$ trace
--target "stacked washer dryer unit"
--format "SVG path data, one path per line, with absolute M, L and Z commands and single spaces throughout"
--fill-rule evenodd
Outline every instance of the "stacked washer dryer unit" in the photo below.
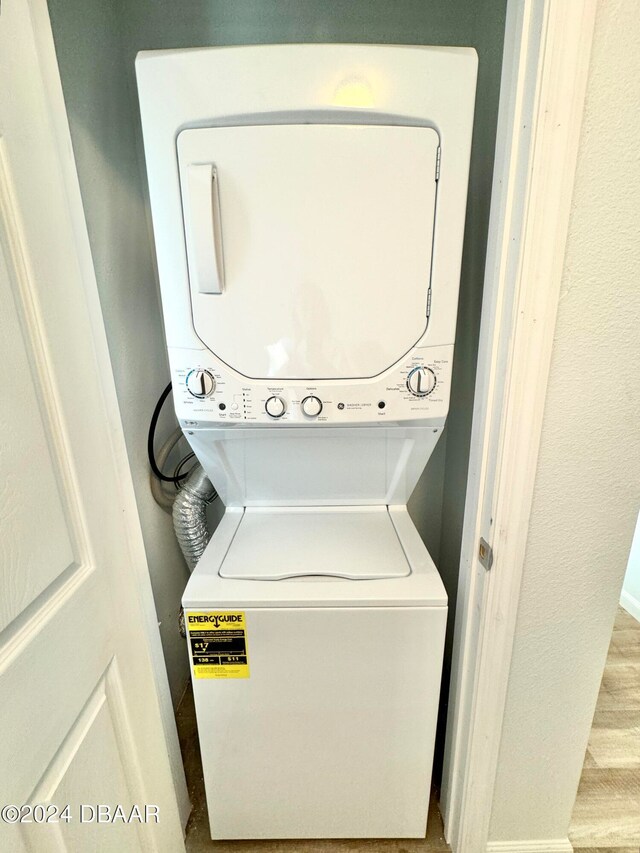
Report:
M 449 401 L 477 65 L 473 49 L 350 45 L 296 45 L 144 52 L 136 59 L 155 238 L 176 412 L 187 439 L 226 505 L 226 512 L 188 584 L 183 599 L 212 838 L 422 837 L 425 833 L 447 611 L 447 596 L 432 560 L 407 513 L 406 504 L 443 429 Z

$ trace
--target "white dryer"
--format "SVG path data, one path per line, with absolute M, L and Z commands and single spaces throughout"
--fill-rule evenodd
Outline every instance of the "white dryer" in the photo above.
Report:
M 346 45 L 291 45 L 140 53 L 137 70 L 155 237 L 176 411 L 186 436 L 228 509 L 188 584 L 183 597 L 212 838 L 422 837 L 425 833 L 447 610 L 447 593 L 405 507 L 444 426 L 449 400 L 477 63 L 472 49 Z

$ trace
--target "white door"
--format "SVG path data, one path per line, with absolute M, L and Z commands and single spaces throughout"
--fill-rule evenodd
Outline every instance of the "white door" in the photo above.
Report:
M 178 750 L 167 712 L 167 694 L 148 578 L 81 209 L 45 0 L 3 0 L 0 10 L 0 528 L 0 808 L 0 849 L 7 851 L 183 851 L 178 799 L 185 797 L 184 780 L 169 768 Z M 128 818 L 135 803 L 151 823 L 92 822 L 91 818 L 100 803 L 114 816 L 119 803 Z M 11 805 L 70 805 L 67 812 L 22 809 L 20 823 Z M 45 815 L 52 823 L 37 823 Z

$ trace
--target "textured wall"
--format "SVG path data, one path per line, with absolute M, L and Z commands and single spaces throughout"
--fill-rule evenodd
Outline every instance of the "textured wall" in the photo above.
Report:
M 640 188 L 640 10 L 637 0 L 602 0 L 598 12 L 563 279 L 510 678 L 490 832 L 492 841 L 566 837 L 640 499 L 639 385 L 640 245 L 638 234 Z

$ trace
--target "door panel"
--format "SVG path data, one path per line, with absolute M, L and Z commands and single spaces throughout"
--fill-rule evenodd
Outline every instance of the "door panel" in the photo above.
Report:
M 65 826 L 61 837 L 62 849 L 82 853 L 86 850 L 136 851 L 146 844 L 145 834 L 149 827 L 133 818 L 134 823 L 127 823 L 134 805 L 146 799 L 138 768 L 134 765 L 135 749 L 127 731 L 127 719 L 120 716 L 125 703 L 116 663 L 112 661 L 76 720 L 32 796 L 32 803 L 53 802 L 62 813 L 67 804 L 74 804 L 71 812 L 72 820 Z M 35 850 L 48 842 L 48 826 L 26 824 L 21 827 L 25 838 Z M 148 815 L 155 815 L 155 808 L 149 808 Z M 103 761 L 96 762 L 95 755 L 103 756 Z M 116 811 L 117 804 L 122 806 L 122 814 Z M 98 803 L 106 807 L 98 811 Z
M 0 805 L 70 804 L 69 823 L 0 823 L 0 849 L 21 851 L 150 850 L 174 852 L 184 849 L 178 800 L 187 801 L 181 766 L 169 760 L 178 754 L 157 626 L 80 201 L 45 0 L 4 0 L 0 9 L 0 269 L 0 395 L 0 697 Z M 158 806 L 161 824 L 80 822 L 80 805 Z
M 0 286 L 0 385 L 5 392 L 5 403 L 0 409 L 0 484 L 0 522 L 3 532 L 1 549 L 7 571 L 3 572 L 0 599 L 0 631 L 5 627 L 57 577 L 74 562 L 74 553 L 60 495 L 58 468 L 54 463 L 40 408 L 47 404 L 33 351 L 28 341 L 29 329 L 22 329 L 21 312 L 14 299 L 14 293 L 30 295 L 33 291 L 22 257 L 7 257 L 9 251 L 18 252 L 22 241 L 14 218 L 15 210 L 9 194 L 5 150 L 3 145 L 0 149 Z M 47 530 L 47 536 L 37 536 L 38 529 Z

